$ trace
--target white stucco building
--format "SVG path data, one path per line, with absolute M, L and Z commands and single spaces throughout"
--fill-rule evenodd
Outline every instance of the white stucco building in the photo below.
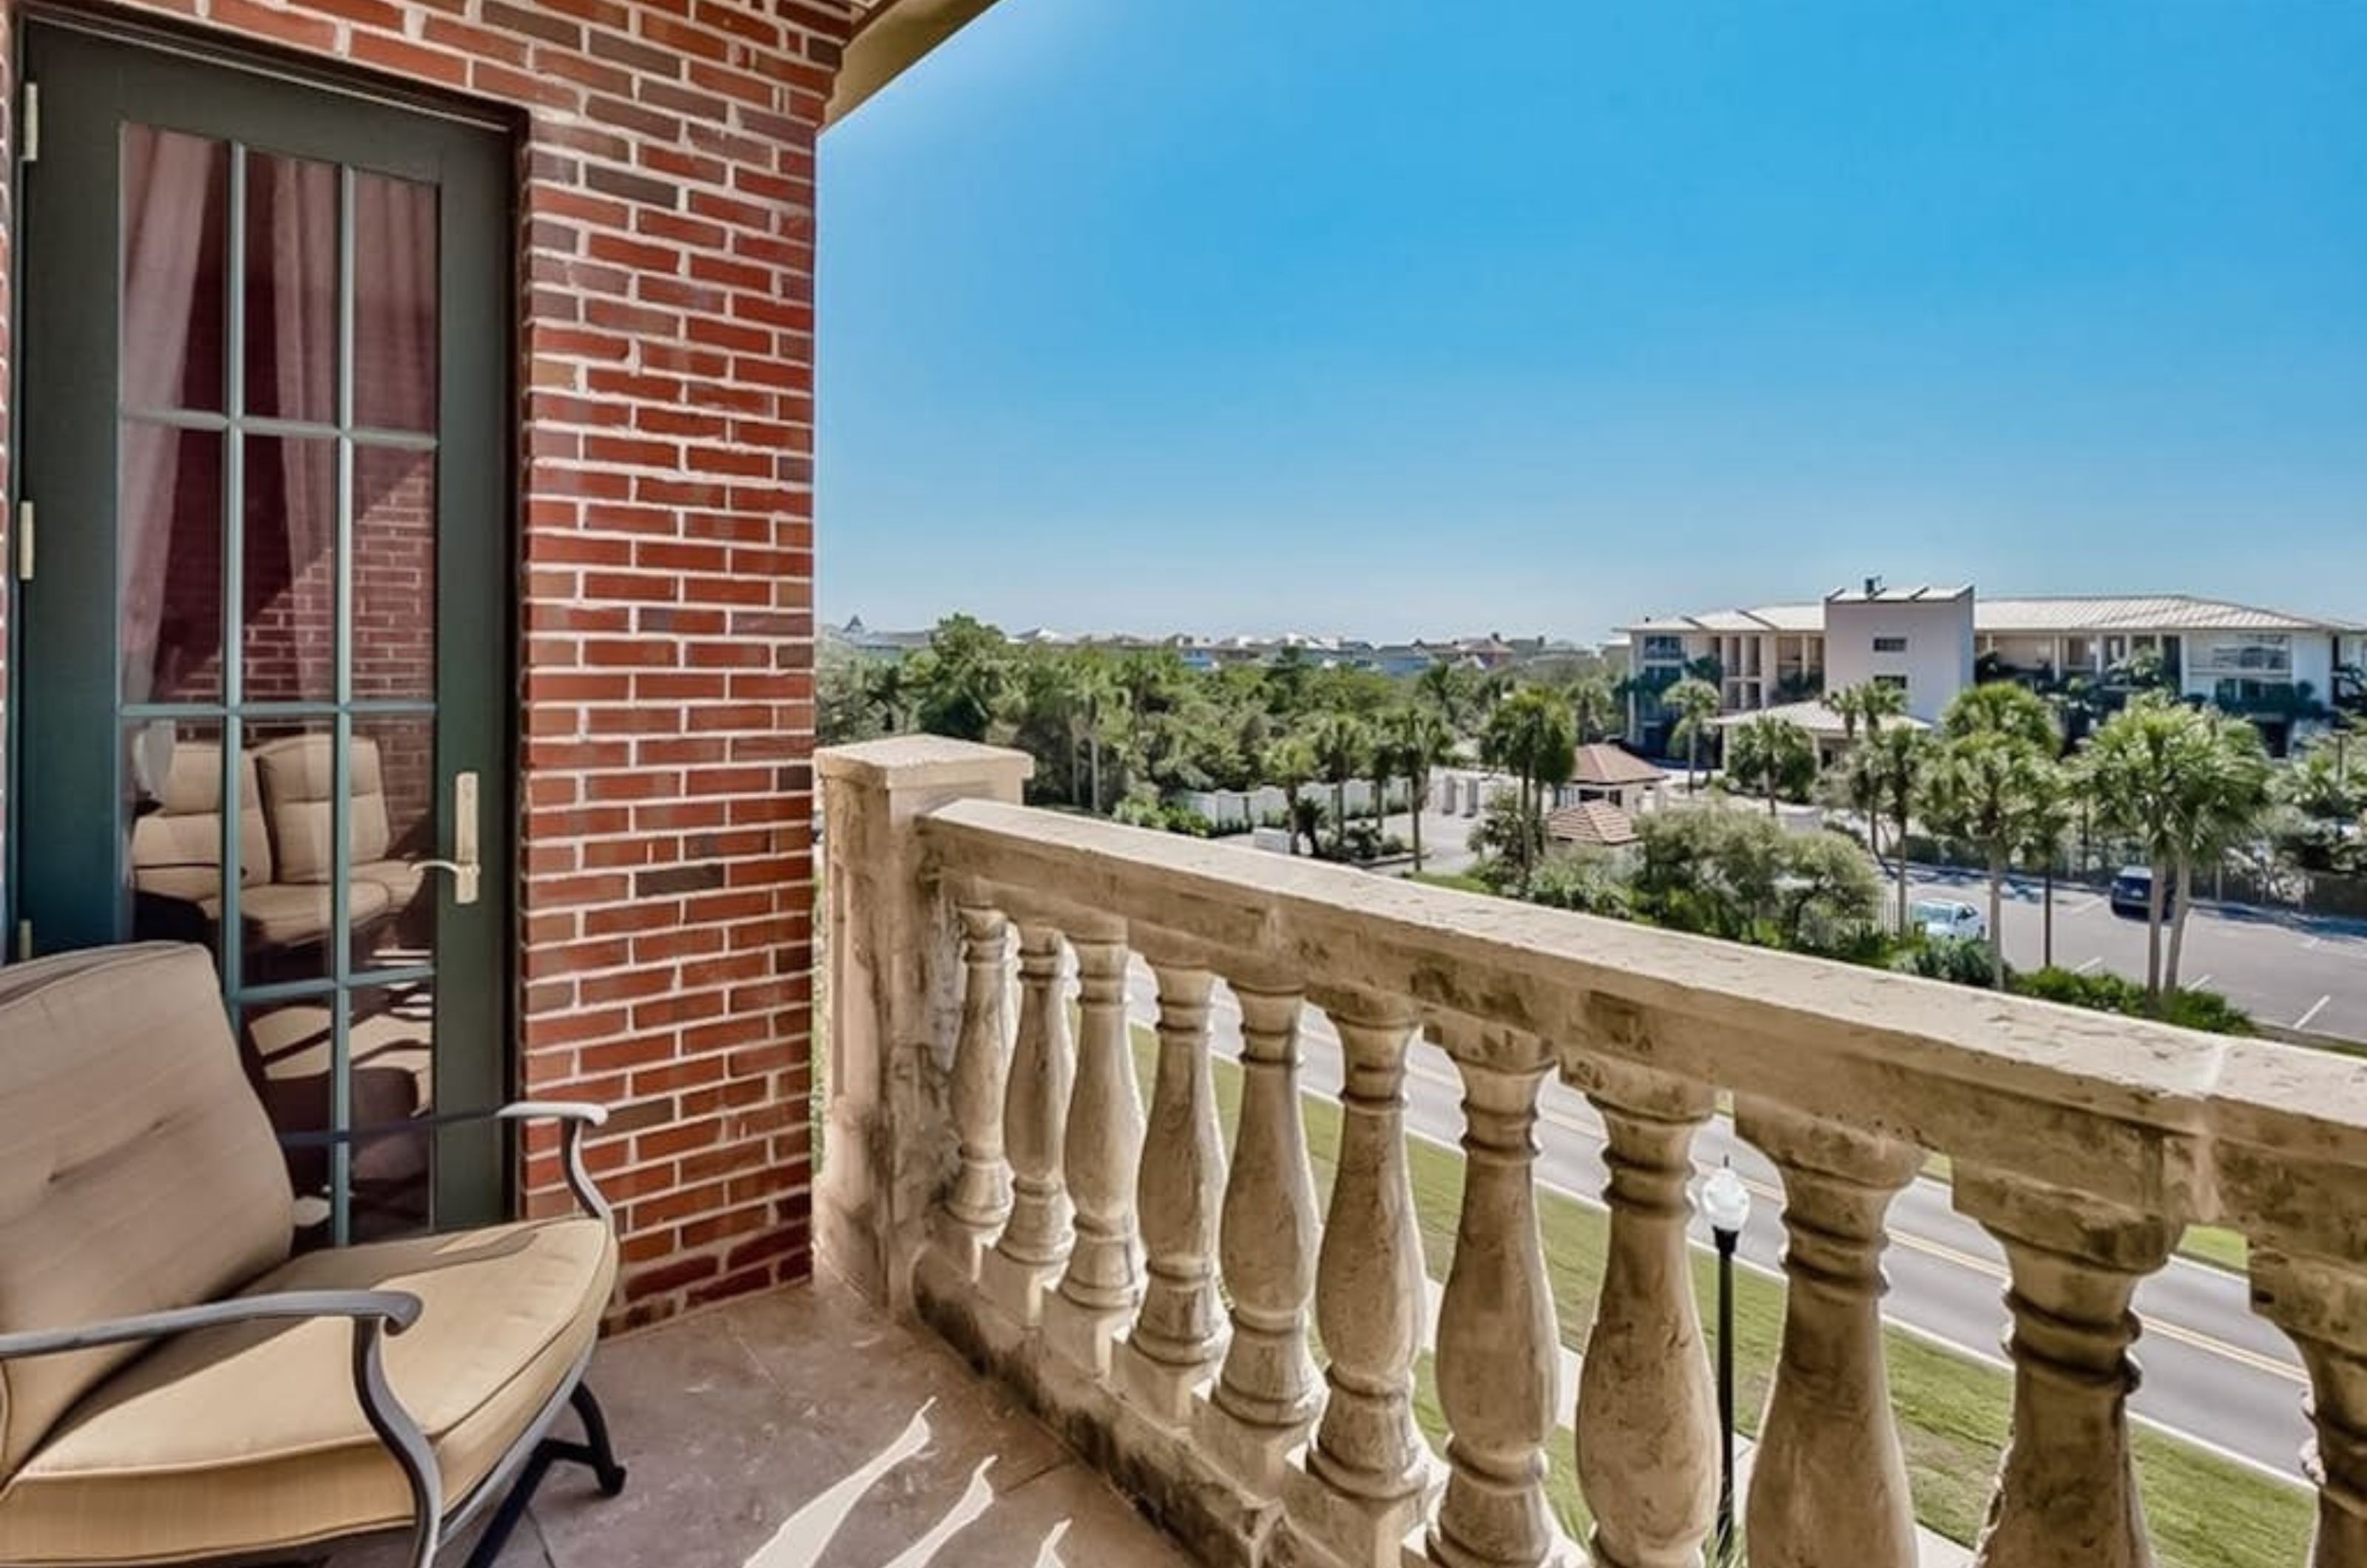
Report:
M 1646 618 L 1626 627 L 1641 684 L 1668 683 L 1712 660 L 1717 664 L 1725 712 L 1732 715 L 1802 702 L 1870 680 L 1904 684 L 1911 715 L 1934 720 L 1957 693 L 1983 678 L 2012 678 L 2047 685 L 2075 675 L 2103 684 L 2138 655 L 2151 654 L 2178 691 L 2253 718 L 2279 748 L 2312 707 L 2353 694 L 2367 660 L 2367 625 L 2187 595 L 1979 597 L 1971 586 L 1890 588 L 1872 580 L 1815 600 Z M 1670 721 L 1646 691 L 1630 697 L 1630 742 L 1661 750 Z

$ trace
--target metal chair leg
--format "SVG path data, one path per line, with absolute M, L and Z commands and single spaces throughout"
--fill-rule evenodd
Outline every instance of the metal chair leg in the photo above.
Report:
M 584 1439 L 581 1442 L 547 1437 L 539 1440 L 485 1527 L 469 1558 L 465 1568 L 492 1568 L 552 1465 L 561 1461 L 583 1465 L 592 1471 L 600 1495 L 611 1498 L 623 1492 L 628 1470 L 616 1459 L 605 1415 L 587 1383 L 579 1382 L 570 1393 L 570 1404 L 583 1427 Z

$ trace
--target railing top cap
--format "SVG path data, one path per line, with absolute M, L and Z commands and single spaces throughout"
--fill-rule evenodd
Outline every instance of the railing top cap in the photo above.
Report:
M 964 800 L 932 814 L 930 832 L 946 834 L 957 865 L 994 875 L 968 852 L 993 841 L 1059 863 L 1017 869 L 1050 874 L 1041 890 L 1152 926 L 1188 931 L 1221 909 L 1240 959 L 1290 964 L 1310 950 L 1342 953 L 1342 963 L 1399 969 L 1392 985 L 1406 986 L 1417 964 L 1479 995 L 1503 996 L 1523 981 L 1563 994 L 1625 1001 L 1710 1027 L 1795 1043 L 1817 1055 L 1880 1060 L 1910 1076 L 1951 1078 L 2166 1129 L 2200 1133 L 2210 1127 L 2207 1103 L 2229 1097 L 2259 1124 L 2306 1115 L 2328 1144 L 2367 1164 L 2367 1075 L 2337 1057 L 2287 1060 L 2284 1048 L 1874 970 L 1388 879 L 1342 867 L 1055 813 Z
M 1035 761 L 1028 753 L 930 735 L 907 735 L 823 749 L 814 755 L 820 777 L 853 781 L 875 786 L 918 789 L 939 788 L 970 783 L 980 784 L 1023 782 L 1034 775 Z

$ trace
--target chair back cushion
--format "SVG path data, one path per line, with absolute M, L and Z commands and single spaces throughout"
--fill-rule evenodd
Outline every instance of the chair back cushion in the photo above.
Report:
M 289 883 L 326 883 L 333 879 L 334 739 L 330 736 L 308 734 L 270 742 L 255 750 L 279 879 Z M 349 765 L 350 835 L 353 864 L 386 859 L 391 836 L 379 751 L 376 740 L 357 735 L 352 739 Z
M 215 1300 L 287 1258 L 292 1235 L 293 1196 L 272 1130 L 244 1076 L 210 955 L 198 947 L 147 944 L 71 953 L 0 971 L 0 1333 L 54 1327 Z M 74 1401 L 144 1347 L 133 1345 L 0 1363 L 0 1477 L 11 1476 Z
M 133 825 L 131 855 L 134 886 L 142 893 L 197 903 L 221 896 L 222 852 L 221 750 L 219 743 L 183 741 L 172 748 L 170 765 L 153 801 L 153 808 L 138 817 Z M 250 758 L 241 760 L 242 801 L 239 815 L 240 883 L 245 887 L 271 881 L 273 867 L 254 763 Z

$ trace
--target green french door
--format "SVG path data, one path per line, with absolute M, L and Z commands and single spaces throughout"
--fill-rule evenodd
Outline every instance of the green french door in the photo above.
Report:
M 36 21 L 26 32 L 24 72 L 39 95 L 39 144 L 22 176 L 20 431 L 13 892 L 20 955 L 142 939 L 199 942 L 210 949 L 255 1090 L 284 1134 L 418 1122 L 415 1131 L 346 1146 L 297 1139 L 289 1157 L 302 1234 L 323 1243 L 484 1220 L 503 1211 L 504 1162 L 497 1135 L 426 1120 L 504 1097 L 509 903 L 509 144 L 498 129 L 164 44 Z

